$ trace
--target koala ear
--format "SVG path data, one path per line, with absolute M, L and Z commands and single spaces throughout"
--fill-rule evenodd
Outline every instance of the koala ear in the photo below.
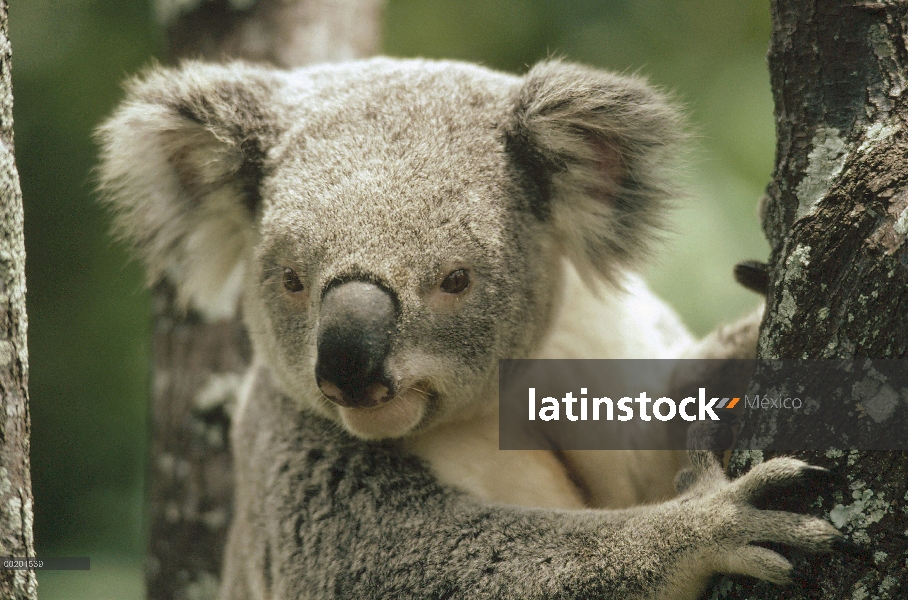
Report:
M 518 92 L 507 137 L 508 150 L 535 189 L 531 195 L 531 208 L 539 218 L 551 223 L 562 249 L 586 281 L 597 278 L 619 283 L 621 269 L 632 268 L 647 254 L 653 241 L 661 237 L 663 216 L 668 200 L 678 192 L 668 177 L 683 136 L 680 115 L 664 96 L 639 78 L 623 76 L 557 61 L 539 63 L 527 75 Z
M 127 98 L 113 116 L 95 132 L 100 145 L 99 188 L 114 210 L 116 231 L 134 245 L 145 264 L 150 285 L 167 275 L 175 282 L 179 300 L 211 319 L 234 315 L 247 255 L 256 238 L 255 222 L 260 204 L 259 186 L 265 173 L 267 151 L 275 144 L 279 128 L 273 99 L 280 84 L 278 73 L 242 64 L 219 66 L 188 63 L 175 70 L 156 68 L 129 83 Z

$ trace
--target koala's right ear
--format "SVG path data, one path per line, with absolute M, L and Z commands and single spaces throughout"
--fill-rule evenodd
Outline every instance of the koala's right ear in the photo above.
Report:
M 187 62 L 177 70 L 156 68 L 129 83 L 127 100 L 95 133 L 100 144 L 99 187 L 114 211 L 116 231 L 138 249 L 151 285 L 166 275 L 176 283 L 180 303 L 197 309 L 210 319 L 234 315 L 247 255 L 256 238 L 255 222 L 260 204 L 259 186 L 267 168 L 266 156 L 280 134 L 274 97 L 282 82 L 277 72 L 242 64 L 219 66 Z

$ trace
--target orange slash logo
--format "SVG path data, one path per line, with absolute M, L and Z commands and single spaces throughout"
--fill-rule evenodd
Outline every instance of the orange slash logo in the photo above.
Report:
M 723 398 L 717 408 L 725 408 L 729 409 L 733 408 L 740 400 L 739 396 L 734 398 Z

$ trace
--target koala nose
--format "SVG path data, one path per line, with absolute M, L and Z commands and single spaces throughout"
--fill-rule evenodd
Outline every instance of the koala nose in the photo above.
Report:
M 361 281 L 349 281 L 332 285 L 325 293 L 321 305 L 317 344 L 316 378 L 321 391 L 332 401 L 342 406 L 363 408 L 373 406 L 390 399 L 395 395 L 392 383 L 385 372 L 385 365 L 396 330 L 397 305 L 395 297 L 388 291 L 372 283 Z

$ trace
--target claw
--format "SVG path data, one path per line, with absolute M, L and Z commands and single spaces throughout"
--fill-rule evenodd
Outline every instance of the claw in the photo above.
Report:
M 853 558 L 869 561 L 874 559 L 871 551 L 867 546 L 859 544 L 843 536 L 834 541 L 833 546 L 835 551 L 839 552 Z
M 736 264 L 734 268 L 734 276 L 737 282 L 749 289 L 765 296 L 768 291 L 769 284 L 768 265 L 762 262 L 753 260 L 747 260 Z
M 828 469 L 824 467 L 816 466 L 807 464 L 801 469 L 803 473 L 807 474 L 811 474 L 817 476 L 829 476 L 832 472 Z
M 793 567 L 790 572 L 788 585 L 795 587 L 809 589 L 815 585 L 815 581 L 811 580 L 806 574 L 797 567 Z
M 799 484 L 806 489 L 815 491 L 819 494 L 835 489 L 841 485 L 841 478 L 828 469 L 821 467 L 808 465 L 803 467 L 800 473 L 801 477 Z

